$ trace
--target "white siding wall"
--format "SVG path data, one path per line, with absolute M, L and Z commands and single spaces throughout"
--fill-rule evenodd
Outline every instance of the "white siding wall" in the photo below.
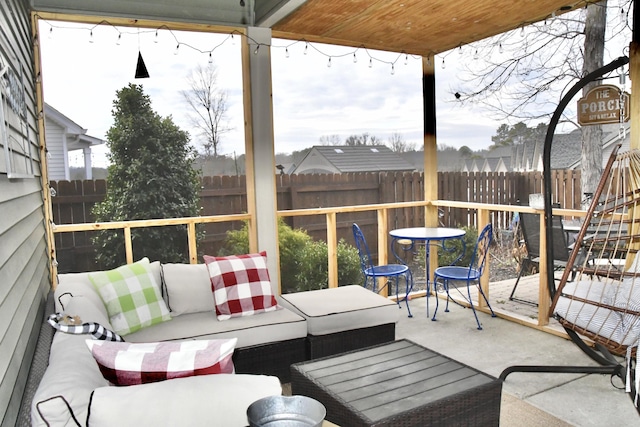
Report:
M 21 401 L 42 318 L 44 301 L 49 288 L 49 273 L 42 193 L 39 164 L 35 164 L 36 178 L 8 179 L 5 169 L 0 168 L 0 405 L 0 426 L 23 425 L 18 416 Z M 3 56 L 15 62 L 14 66 L 23 66 L 27 74 L 27 105 L 31 150 L 37 162 L 39 153 L 37 139 L 35 89 L 32 85 L 35 80 L 28 0 L 1 0 L 0 5 L 0 25 L 3 41 L 0 45 Z
M 45 127 L 46 141 L 48 153 L 48 158 L 47 163 L 49 180 L 55 181 L 60 180 L 68 180 L 65 164 L 66 153 L 64 135 L 64 129 L 55 123 L 45 119 Z

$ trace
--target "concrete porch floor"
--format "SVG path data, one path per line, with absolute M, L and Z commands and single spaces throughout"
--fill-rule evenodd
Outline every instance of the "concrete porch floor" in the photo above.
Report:
M 402 302 L 402 314 L 396 330 L 396 339 L 408 339 L 496 377 L 507 367 L 515 365 L 554 365 L 599 366 L 569 340 L 510 321 L 479 312 L 477 313 L 484 330 L 478 330 L 472 311 L 450 303 L 450 312 L 444 312 L 444 300 L 441 299 L 436 322 L 426 315 L 426 297 L 419 297 L 409 301 L 414 318 L 408 318 Z M 514 397 L 557 418 L 562 422 L 575 426 L 640 425 L 640 418 L 628 394 L 612 386 L 609 376 L 592 374 L 519 373 L 509 374 L 503 385 L 503 396 Z M 516 279 L 490 284 L 490 301 L 493 308 L 532 320 L 537 317 L 537 307 L 507 300 Z M 537 274 L 521 278 L 516 295 L 524 299 L 537 298 L 538 281 Z M 536 421 L 527 419 L 524 413 L 522 419 L 510 425 L 521 427 L 538 425 Z M 431 297 L 428 302 L 432 316 L 435 305 L 435 299 Z M 618 387 L 621 382 L 613 380 Z

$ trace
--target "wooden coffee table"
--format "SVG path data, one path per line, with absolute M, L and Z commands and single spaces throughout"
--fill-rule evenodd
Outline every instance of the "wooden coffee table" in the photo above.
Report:
M 400 340 L 338 355 L 291 365 L 292 381 L 292 394 L 309 396 L 323 403 L 327 411 L 326 419 L 341 426 L 424 426 L 428 425 L 451 426 L 499 426 L 502 381 L 408 340 Z

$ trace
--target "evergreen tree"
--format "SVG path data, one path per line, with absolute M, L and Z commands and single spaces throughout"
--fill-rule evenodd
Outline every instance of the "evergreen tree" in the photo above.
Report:
M 187 217 L 199 215 L 199 182 L 197 173 L 192 167 L 195 152 L 189 145 L 189 135 L 173 123 L 171 117 L 163 118 L 152 110 L 150 98 L 144 93 L 141 85 L 131 84 L 117 92 L 112 113 L 114 122 L 107 135 L 111 164 L 108 169 L 107 192 L 104 201 L 95 205 L 93 212 L 98 222 Z M 152 261 L 159 260 L 163 262 L 185 262 L 188 258 L 187 245 L 188 239 L 186 226 L 165 226 L 132 229 L 132 242 L 134 258 L 148 257 Z M 125 262 L 124 234 L 118 230 L 103 230 L 94 239 L 94 244 L 97 248 L 97 262 L 103 268 L 112 268 Z

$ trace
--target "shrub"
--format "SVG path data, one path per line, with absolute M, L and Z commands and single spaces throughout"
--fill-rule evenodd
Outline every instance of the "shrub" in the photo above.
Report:
M 461 228 L 466 231 L 463 239 L 451 239 L 445 241 L 445 251 L 439 241 L 437 246 L 431 246 L 430 254 L 434 254 L 437 249 L 438 256 L 438 266 L 445 266 L 453 264 L 463 266 L 469 266 L 478 237 L 477 229 L 474 227 L 468 227 L 466 226 Z M 425 253 L 424 247 L 421 246 L 413 260 L 424 263 Z M 456 263 L 456 260 L 463 250 L 463 241 L 464 239 L 464 254 Z
M 438 261 L 440 266 L 449 265 L 455 262 L 457 258 L 463 250 L 462 239 L 452 239 L 445 242 L 445 248 L 448 250 L 443 250 L 441 246 L 438 252 Z M 463 238 L 464 242 L 464 254 L 461 259 L 456 262 L 455 265 L 465 266 L 469 266 L 477 241 L 478 235 L 477 229 L 474 227 L 468 227 L 466 226 L 461 228 L 466 231 Z
M 320 289 L 328 287 L 328 249 L 325 241 L 314 241 L 303 229 L 293 229 L 279 218 L 278 228 L 282 293 L 291 293 L 307 290 Z M 337 250 L 338 266 L 338 281 L 340 286 L 350 284 L 361 284 L 363 279 L 361 272 L 357 250 L 341 239 L 338 244 Z M 240 230 L 227 231 L 224 247 L 220 250 L 220 255 L 240 254 L 249 252 L 248 237 L 248 228 L 246 223 Z

